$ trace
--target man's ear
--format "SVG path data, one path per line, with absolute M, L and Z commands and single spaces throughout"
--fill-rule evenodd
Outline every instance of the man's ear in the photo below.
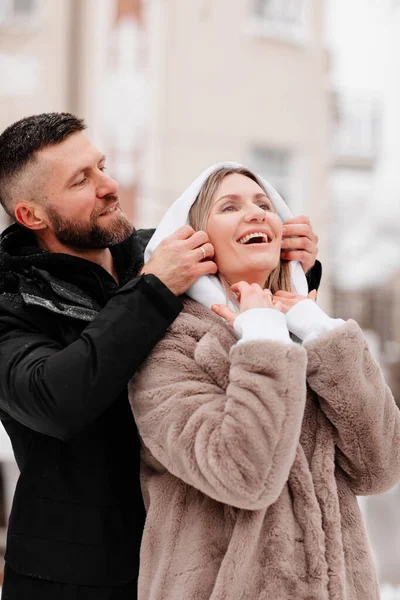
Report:
M 32 202 L 22 201 L 17 204 L 14 211 L 17 222 L 29 229 L 36 231 L 46 229 L 48 225 L 47 224 L 46 214 L 42 206 Z

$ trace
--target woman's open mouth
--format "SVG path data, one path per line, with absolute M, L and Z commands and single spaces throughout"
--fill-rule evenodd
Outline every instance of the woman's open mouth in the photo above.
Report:
M 263 232 L 255 232 L 246 235 L 239 239 L 238 242 L 239 243 L 243 245 L 253 245 L 266 244 L 270 242 L 271 241 L 267 234 Z

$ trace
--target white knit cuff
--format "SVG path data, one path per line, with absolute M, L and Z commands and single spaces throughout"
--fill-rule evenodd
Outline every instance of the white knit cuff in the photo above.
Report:
M 233 323 L 234 328 L 239 337 L 238 344 L 251 341 L 264 340 L 273 340 L 288 344 L 292 343 L 287 326 L 285 315 L 281 312 L 275 309 L 269 308 L 255 308 L 246 311 L 238 315 L 235 319 Z
M 286 320 L 288 329 L 300 339 L 304 342 L 310 341 L 321 336 L 321 335 L 338 327 L 345 323 L 342 319 L 336 319 L 330 318 L 312 299 L 305 299 L 294 305 L 286 314 Z

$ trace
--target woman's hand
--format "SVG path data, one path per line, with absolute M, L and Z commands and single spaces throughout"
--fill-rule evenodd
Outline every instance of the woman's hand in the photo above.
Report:
M 279 303 L 281 306 L 280 310 L 286 314 L 293 306 L 299 302 L 308 298 L 309 299 L 316 301 L 317 291 L 313 290 L 309 293 L 307 297 L 299 294 L 294 294 L 286 291 L 280 290 L 274 294 L 273 298 L 273 302 Z
M 274 301 L 271 291 L 268 289 L 262 289 L 260 285 L 255 283 L 249 285 L 247 282 L 241 281 L 231 286 L 232 292 L 237 295 L 240 305 L 240 309 L 238 312 L 234 312 L 225 305 L 217 304 L 212 305 L 211 308 L 214 312 L 226 320 L 230 326 L 233 326 L 233 322 L 238 315 L 248 310 L 255 308 L 271 308 L 283 312 L 283 305 L 278 299 Z

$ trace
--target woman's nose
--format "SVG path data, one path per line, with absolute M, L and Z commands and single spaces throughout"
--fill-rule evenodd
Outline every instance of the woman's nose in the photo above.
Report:
M 265 210 L 258 206 L 254 205 L 254 206 L 248 209 L 245 214 L 244 218 L 245 222 L 253 222 L 251 221 L 261 222 L 265 221 L 266 215 Z

